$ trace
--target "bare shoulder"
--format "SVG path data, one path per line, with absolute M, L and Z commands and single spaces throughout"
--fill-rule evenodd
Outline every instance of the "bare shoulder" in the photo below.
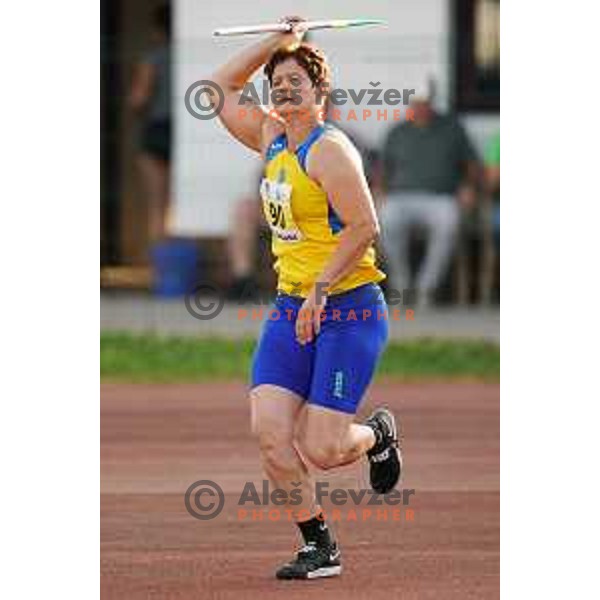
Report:
M 307 171 L 318 179 L 320 174 L 325 170 L 338 169 L 357 169 L 362 170 L 362 161 L 359 153 L 354 145 L 348 137 L 341 131 L 335 128 L 328 128 L 326 131 L 313 146 L 307 158 Z

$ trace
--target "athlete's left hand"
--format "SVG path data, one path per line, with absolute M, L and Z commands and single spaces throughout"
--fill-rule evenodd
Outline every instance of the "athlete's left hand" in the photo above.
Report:
M 281 34 L 281 43 L 283 48 L 292 51 L 296 49 L 301 43 L 306 33 L 306 29 L 303 23 L 305 19 L 298 16 L 289 16 L 279 19 L 279 23 L 288 23 L 292 28 L 290 33 Z
M 327 296 L 324 292 L 313 287 L 306 299 L 303 303 L 298 314 L 295 326 L 297 340 L 302 345 L 312 342 L 318 334 L 319 334 L 327 300 Z

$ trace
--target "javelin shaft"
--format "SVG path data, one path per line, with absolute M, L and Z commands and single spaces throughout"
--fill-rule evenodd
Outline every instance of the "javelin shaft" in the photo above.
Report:
M 283 33 L 292 31 L 291 25 L 287 23 L 274 23 L 271 24 L 248 26 L 229 27 L 216 29 L 213 32 L 213 36 L 233 36 L 251 34 L 255 34 L 271 32 L 279 32 Z
M 302 23 L 303 28 L 308 31 L 330 29 L 340 29 L 352 27 L 379 25 L 386 25 L 385 21 L 373 19 L 339 19 L 335 20 L 306 21 Z M 243 26 L 222 28 L 214 30 L 213 35 L 221 37 L 254 34 L 270 32 L 291 32 L 292 26 L 288 23 L 272 23 L 273 24 Z

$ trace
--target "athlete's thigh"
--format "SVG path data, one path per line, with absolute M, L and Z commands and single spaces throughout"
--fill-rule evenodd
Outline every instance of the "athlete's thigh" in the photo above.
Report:
M 371 381 L 381 354 L 387 340 L 388 330 L 387 322 L 377 311 L 383 310 L 380 305 L 372 304 L 356 309 L 356 321 L 350 320 L 338 322 L 325 322 L 321 332 L 317 338 L 312 380 L 308 403 L 342 413 L 355 415 L 366 390 Z M 370 311 L 370 315 L 366 320 L 362 320 L 364 310 Z M 350 317 L 349 311 L 343 310 L 342 319 Z
M 265 321 L 259 342 L 254 353 L 252 369 L 252 388 L 266 384 L 286 389 L 303 398 L 307 398 L 310 390 L 314 350 L 310 345 L 303 346 L 298 343 L 295 332 L 295 321 L 288 318 L 285 312 L 276 304 L 275 306 L 280 312 L 279 319 Z
M 304 399 L 290 390 L 269 384 L 263 384 L 252 389 L 250 393 L 252 431 L 258 436 L 272 435 L 289 440 L 293 438 L 294 430 Z

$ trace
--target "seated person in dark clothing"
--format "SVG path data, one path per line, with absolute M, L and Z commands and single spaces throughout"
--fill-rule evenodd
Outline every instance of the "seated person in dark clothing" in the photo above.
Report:
M 424 228 L 427 236 L 425 257 L 414 284 L 419 304 L 424 305 L 429 303 L 444 274 L 453 251 L 459 227 L 461 207 L 469 210 L 474 205 L 477 174 L 476 155 L 468 138 L 460 124 L 450 117 L 436 113 L 432 106 L 432 86 L 429 81 L 410 98 L 415 120 L 402 122 L 390 131 L 384 145 L 383 162 L 384 205 L 381 212 L 382 236 L 387 258 L 389 287 L 400 291 L 411 288 L 408 264 L 408 245 L 411 229 L 416 226 Z

